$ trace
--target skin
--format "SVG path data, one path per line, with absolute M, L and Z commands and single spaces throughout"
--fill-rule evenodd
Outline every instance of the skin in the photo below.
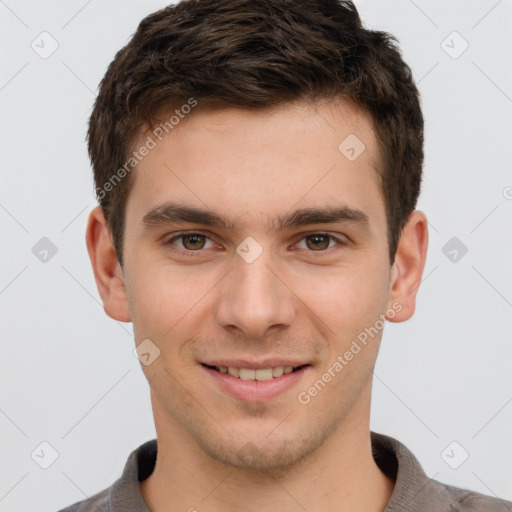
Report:
M 95 208 L 89 216 L 86 240 L 97 284 L 107 315 L 122 322 L 133 322 L 136 344 L 149 337 L 161 353 L 149 366 L 141 365 L 149 383 L 158 442 L 158 456 L 154 473 L 139 486 L 150 510 L 259 511 L 271 504 L 274 511 L 383 511 L 393 491 L 393 482 L 380 471 L 372 458 L 369 425 L 372 373 L 377 356 L 382 330 L 305 405 L 296 396 L 312 386 L 361 333 L 384 314 L 389 321 L 402 322 L 413 316 L 416 296 L 425 264 L 428 241 L 427 221 L 423 212 L 413 211 L 402 233 L 393 265 L 389 261 L 385 209 L 375 164 L 378 160 L 377 144 L 370 119 L 351 104 L 339 100 L 331 103 L 289 104 L 276 109 L 252 112 L 236 109 L 193 112 L 137 165 L 126 209 L 124 268 L 120 268 L 101 207 Z M 256 361 L 272 357 L 298 360 L 309 365 L 293 386 L 272 399 L 256 401 L 236 399 L 221 388 L 200 362 L 232 357 Z M 209 209 L 237 223 L 235 231 L 188 222 L 147 227 L 141 220 L 152 207 L 168 201 Z M 345 221 L 270 230 L 272 219 L 298 208 L 327 206 L 349 206 L 363 211 L 369 219 L 368 227 Z M 355 134 L 367 147 L 355 161 L 349 161 L 337 148 L 349 134 Z M 235 250 L 250 235 L 264 251 L 249 264 Z M 185 230 L 207 236 L 194 239 L 169 239 Z M 342 246 L 330 237 L 311 240 L 314 233 L 325 233 L 346 241 Z

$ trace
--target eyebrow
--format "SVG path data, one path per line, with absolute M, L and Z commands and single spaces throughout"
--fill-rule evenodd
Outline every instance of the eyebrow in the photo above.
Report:
M 237 231 L 240 223 L 231 220 L 222 215 L 210 210 L 171 202 L 167 202 L 153 208 L 142 217 L 142 224 L 148 228 L 154 228 L 164 225 L 183 222 L 193 223 L 211 227 L 221 228 L 233 233 Z M 298 227 L 314 224 L 329 224 L 343 222 L 358 226 L 365 229 L 369 229 L 370 224 L 368 215 L 361 210 L 347 206 L 339 206 L 337 207 L 325 207 L 303 208 L 276 217 L 271 223 L 270 231 L 283 231 L 289 228 Z

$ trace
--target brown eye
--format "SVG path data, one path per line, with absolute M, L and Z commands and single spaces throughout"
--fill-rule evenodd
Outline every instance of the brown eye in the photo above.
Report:
M 316 234 L 310 235 L 305 237 L 306 242 L 306 246 L 310 249 L 315 250 L 323 250 L 328 248 L 330 243 L 330 236 L 322 234 Z
M 182 239 L 183 247 L 189 250 L 195 250 L 202 249 L 205 244 L 205 236 L 200 234 L 189 234 L 187 235 L 182 235 L 180 238 Z
M 177 246 L 179 251 L 190 254 L 194 252 L 201 253 L 203 248 L 204 249 L 214 248 L 215 244 L 207 235 L 197 232 L 193 232 L 191 233 L 182 233 L 174 236 L 164 243 L 164 245 L 169 246 L 173 251 L 175 246 Z

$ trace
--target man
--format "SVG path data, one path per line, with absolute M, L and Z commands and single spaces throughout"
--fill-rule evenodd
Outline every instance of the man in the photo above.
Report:
M 315 511 L 512 511 L 511 503 L 430 481 L 410 451 L 395 439 L 369 431 L 372 376 L 385 321 L 402 322 L 412 317 L 429 243 L 425 214 L 414 209 L 420 190 L 423 156 L 423 121 L 417 88 L 391 35 L 364 29 L 353 3 L 334 0 L 185 0 L 144 18 L 130 42 L 116 56 L 105 76 L 90 120 L 88 142 L 100 206 L 90 213 L 86 240 L 98 288 L 107 314 L 118 321 L 133 322 L 137 351 L 150 386 L 157 438 L 132 451 L 120 480 L 89 499 L 71 506 L 66 511 Z

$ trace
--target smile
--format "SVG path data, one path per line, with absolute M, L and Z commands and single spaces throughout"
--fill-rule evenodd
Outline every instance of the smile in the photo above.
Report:
M 305 374 L 311 369 L 309 364 L 296 365 L 275 365 L 267 363 L 251 366 L 260 366 L 256 368 L 247 368 L 248 364 L 239 362 L 240 366 L 227 366 L 227 361 L 223 364 L 208 364 L 202 363 L 200 365 L 209 376 L 213 385 L 220 390 L 238 400 L 254 402 L 266 401 L 279 396 L 299 385 Z
M 289 374 L 305 365 L 295 367 L 291 366 L 279 366 L 268 368 L 257 369 L 243 368 L 220 366 L 214 366 L 204 365 L 222 374 L 228 374 L 236 378 L 247 381 L 252 380 L 261 381 L 265 381 L 280 377 L 284 374 Z

